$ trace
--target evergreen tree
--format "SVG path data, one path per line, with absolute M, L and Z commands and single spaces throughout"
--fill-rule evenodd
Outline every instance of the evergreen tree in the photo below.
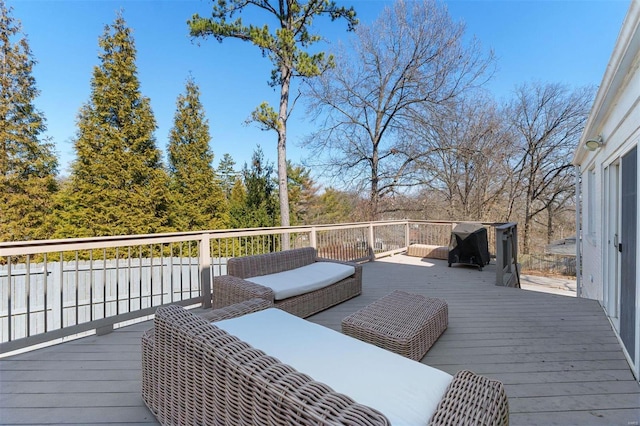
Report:
M 99 56 L 100 64 L 94 68 L 89 102 L 82 107 L 79 113 L 77 137 L 75 141 L 76 159 L 73 164 L 71 179 L 62 198 L 65 204 L 58 230 L 58 236 L 93 236 L 154 233 L 171 230 L 168 218 L 169 197 L 168 188 L 168 177 L 161 161 L 161 153 L 156 147 L 154 132 L 156 125 L 149 99 L 141 94 L 135 61 L 136 51 L 131 32 L 122 16 L 118 14 L 113 24 L 105 27 L 104 33 L 99 39 L 99 45 L 102 50 Z
M 321 196 L 315 198 L 309 210 L 309 224 L 329 224 L 344 223 L 354 221 L 353 217 L 354 209 L 353 205 L 355 197 L 347 193 L 336 190 L 332 188 L 327 188 Z
M 21 33 L 21 23 L 12 17 L 4 2 L 0 0 L 0 212 L 0 241 L 17 241 L 49 238 L 51 233 L 49 216 L 53 206 L 53 196 L 57 189 L 55 177 L 57 172 L 57 162 L 52 143 L 42 136 L 46 128 L 44 115 L 34 107 L 34 101 L 39 93 L 32 70 L 36 62 L 30 49 L 27 38 Z
M 186 84 L 185 93 L 178 97 L 174 121 L 174 127 L 170 130 L 168 152 L 170 177 L 171 181 L 170 186 L 175 203 L 173 211 L 174 222 L 178 231 L 189 231 L 225 228 L 227 221 L 226 197 L 212 167 L 214 155 L 209 146 L 210 138 L 208 122 L 200 98 L 199 88 L 191 77 Z
M 246 203 L 252 227 L 269 227 L 278 225 L 276 195 L 276 187 L 273 175 L 274 171 L 273 164 L 265 160 L 262 149 L 258 146 L 252 155 L 251 166 L 250 170 L 245 163 L 243 174 L 247 193 Z
M 229 196 L 229 222 L 230 228 L 235 229 L 243 228 L 247 223 L 245 217 L 246 209 L 246 200 L 247 196 L 246 189 L 241 179 L 237 178 L 234 183 Z
M 220 180 L 223 189 L 228 199 L 230 197 L 233 186 L 234 187 L 237 178 L 239 174 L 234 170 L 235 162 L 229 153 L 225 153 L 217 168 L 217 174 Z
M 215 37 L 219 42 L 229 37 L 252 43 L 260 49 L 262 54 L 270 59 L 274 66 L 271 75 L 271 86 L 280 87 L 279 106 L 277 111 L 265 101 L 252 112 L 252 119 L 260 124 L 261 128 L 278 132 L 278 176 L 280 219 L 282 226 L 289 226 L 290 222 L 286 168 L 286 145 L 287 123 L 293 105 L 288 104 L 293 77 L 311 78 L 321 75 L 324 70 L 333 66 L 333 57 L 311 47 L 322 40 L 321 36 L 312 32 L 314 20 L 322 16 L 329 17 L 332 21 L 343 18 L 347 21 L 349 31 L 358 23 L 353 8 L 347 8 L 329 0 L 300 1 L 294 0 L 283 1 L 261 0 L 214 0 L 211 18 L 205 18 L 196 14 L 188 22 L 192 37 Z M 243 16 L 251 20 L 255 19 L 255 23 L 247 24 L 240 15 L 245 11 Z
M 236 202 L 239 195 L 235 186 L 232 192 L 232 198 L 237 198 L 231 204 L 234 206 L 232 223 L 238 228 L 270 227 L 277 226 L 278 219 L 277 214 L 276 186 L 273 177 L 273 165 L 265 160 L 262 149 L 258 146 L 252 155 L 251 168 L 245 163 L 242 173 L 245 191 L 244 198 L 244 205 L 241 209 Z
M 292 164 L 288 161 L 287 168 L 289 199 L 291 218 L 291 225 L 300 225 L 309 223 L 309 216 L 311 204 L 316 196 L 317 188 L 314 181 L 310 176 L 310 170 L 302 166 Z

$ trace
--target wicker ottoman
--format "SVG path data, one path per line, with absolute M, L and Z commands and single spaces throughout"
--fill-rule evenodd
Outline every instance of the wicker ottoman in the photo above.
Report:
M 448 307 L 445 300 L 434 298 L 430 298 L 401 291 L 396 291 L 380 299 L 342 320 L 342 333 L 397 353 L 411 359 L 419 361 L 445 330 L 448 324 Z

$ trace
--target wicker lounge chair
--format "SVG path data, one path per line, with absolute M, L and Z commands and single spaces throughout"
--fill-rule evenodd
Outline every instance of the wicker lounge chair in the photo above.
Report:
M 217 309 L 254 298 L 260 298 L 270 301 L 277 307 L 299 317 L 304 318 L 361 294 L 362 288 L 362 265 L 319 258 L 315 249 L 311 247 L 306 247 L 278 252 L 233 258 L 229 259 L 227 265 L 227 274 L 214 278 L 212 293 L 212 306 Z M 278 300 L 271 288 L 249 281 L 253 277 L 257 277 L 289 271 L 315 263 L 316 262 L 326 262 L 352 266 L 354 271 L 352 275 L 325 287 L 294 296 Z
M 144 334 L 142 341 L 143 384 L 142 395 L 146 404 L 162 424 L 179 424 L 230 425 L 244 424 L 311 425 L 389 425 L 389 421 L 381 412 L 361 404 L 283 363 L 208 322 L 225 319 L 243 312 L 252 312 L 271 306 L 265 300 L 254 299 L 230 308 L 212 311 L 205 319 L 177 306 L 158 308 L 153 329 Z M 464 370 L 454 376 L 430 421 L 433 425 L 503 425 L 508 424 L 508 403 L 502 384 Z

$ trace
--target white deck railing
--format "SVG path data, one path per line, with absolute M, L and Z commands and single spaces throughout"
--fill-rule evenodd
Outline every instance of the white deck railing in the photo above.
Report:
M 404 220 L 329 225 L 210 231 L 197 232 L 0 243 L 0 354 L 93 330 L 99 333 L 110 332 L 116 324 L 152 315 L 157 307 L 170 304 L 211 306 L 211 278 L 226 273 L 226 263 L 228 258 L 310 246 L 315 247 L 320 257 L 360 262 L 403 251 L 411 244 L 448 245 L 454 223 Z M 494 244 L 494 235 L 499 234 L 495 241 L 502 242 L 505 234 L 516 235 L 514 224 L 484 224 L 497 231 L 488 233 L 490 251 L 500 264 L 513 265 L 514 254 L 505 243 Z M 504 280 L 505 267 L 498 268 L 497 285 L 514 285 Z

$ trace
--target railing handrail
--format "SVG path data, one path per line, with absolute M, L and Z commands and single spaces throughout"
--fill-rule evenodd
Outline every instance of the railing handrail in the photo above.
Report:
M 507 222 L 501 223 L 503 222 L 499 223 L 494 223 L 495 228 L 501 230 L 506 230 L 513 227 L 517 226 L 517 223 L 513 222 Z
M 201 239 L 199 238 L 204 235 L 217 238 L 225 238 L 239 236 L 247 236 L 271 234 L 281 234 L 299 232 L 310 232 L 314 230 L 334 230 L 352 228 L 364 228 L 370 226 L 380 226 L 392 224 L 401 224 L 410 223 L 410 220 L 387 220 L 389 221 L 360 222 L 337 224 L 309 225 L 282 227 L 249 228 L 179 232 L 148 234 L 89 237 L 77 238 L 0 242 L 0 256 L 20 256 L 30 254 L 40 254 L 60 251 L 61 247 L 65 247 L 64 251 L 83 250 L 118 247 L 124 245 L 139 245 L 156 243 L 179 242 Z

